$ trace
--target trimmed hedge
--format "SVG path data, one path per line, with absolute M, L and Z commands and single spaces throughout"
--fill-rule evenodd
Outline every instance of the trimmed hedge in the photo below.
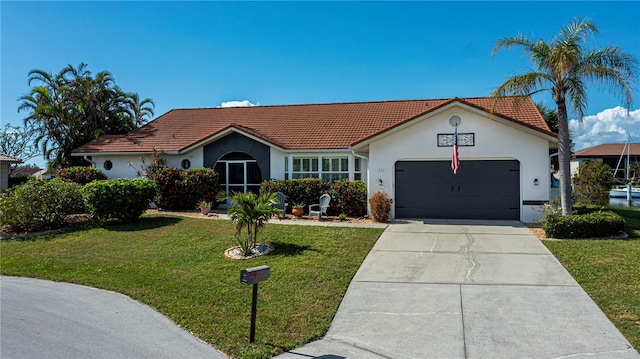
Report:
M 367 191 L 366 185 L 364 181 L 352 181 L 346 180 L 336 181 L 332 184 L 324 180 L 315 178 L 307 178 L 303 179 L 281 180 L 272 180 L 261 182 L 260 193 L 270 193 L 281 192 L 285 194 L 290 208 L 292 203 L 304 203 L 306 208 L 311 204 L 317 204 L 320 196 L 325 193 L 329 193 L 331 197 L 330 207 L 328 213 L 334 215 L 344 214 L 354 217 L 362 216 L 366 215 Z
M 325 180 L 314 178 L 303 178 L 305 179 L 276 180 L 262 181 L 260 188 L 260 194 L 281 192 L 285 194 L 290 207 L 291 209 L 293 203 L 304 203 L 306 208 L 311 204 L 315 204 L 319 202 L 319 197 L 330 190 L 330 184 Z
M 0 225 L 7 225 L 13 231 L 37 231 L 61 228 L 66 224 L 66 216 L 70 214 L 84 211 L 82 196 L 82 187 L 78 184 L 57 179 L 45 181 L 34 179 L 5 191 L 0 197 Z
M 198 168 L 186 170 L 177 168 L 159 168 L 154 174 L 154 179 L 157 195 L 155 200 L 159 208 L 166 209 L 172 209 L 191 210 L 195 208 L 198 202 L 205 201 L 217 204 L 216 199 L 217 194 L 221 191 L 218 174 L 212 169 L 208 168 Z
M 124 222 L 132 222 L 139 218 L 145 211 L 155 195 L 155 188 L 153 182 L 142 178 L 131 179 L 127 178 L 118 178 L 118 179 L 94 181 L 84 186 L 82 192 L 87 210 L 95 219 L 102 220 L 114 219 Z
M 601 211 L 599 212 L 592 212 L 584 214 L 573 214 L 565 216 L 555 215 L 551 215 L 547 216 L 541 221 L 542 227 L 545 231 L 547 236 L 553 238 L 564 238 L 562 239 L 578 238 L 607 237 L 617 235 L 624 229 L 625 224 L 625 220 L 617 214 L 611 211 Z
M 336 181 L 331 185 L 330 194 L 331 198 L 330 207 L 330 213 L 338 215 L 341 214 L 345 214 L 351 217 L 360 217 L 366 215 L 367 192 L 366 183 L 360 180 L 352 181 L 344 179 L 346 180 Z
M 106 180 L 107 176 L 103 172 L 98 169 L 93 167 L 83 166 L 75 166 L 57 170 L 56 177 L 65 180 L 77 183 L 82 185 L 93 182 L 99 180 Z

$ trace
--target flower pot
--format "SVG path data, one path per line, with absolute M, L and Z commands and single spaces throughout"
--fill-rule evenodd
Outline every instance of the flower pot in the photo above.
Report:
M 201 213 L 202 215 L 206 215 L 210 213 L 211 209 L 209 208 L 200 208 Z
M 302 207 L 293 207 L 292 210 L 292 214 L 297 217 L 302 217 L 300 216 L 304 215 L 304 208 Z

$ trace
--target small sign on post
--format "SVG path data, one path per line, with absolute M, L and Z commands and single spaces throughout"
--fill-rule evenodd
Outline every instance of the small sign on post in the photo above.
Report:
M 258 284 L 259 283 L 269 278 L 270 274 L 270 268 L 267 266 L 258 266 L 260 267 L 255 267 L 241 270 L 240 275 L 240 283 L 247 285 L 253 285 L 252 309 L 251 318 L 250 339 L 250 343 L 253 343 L 255 340 L 255 327 L 257 312 Z

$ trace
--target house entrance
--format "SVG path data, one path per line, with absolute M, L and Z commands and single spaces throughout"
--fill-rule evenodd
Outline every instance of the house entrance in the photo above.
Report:
M 261 172 L 256 160 L 250 155 L 243 152 L 232 152 L 220 157 L 213 168 L 220 175 L 220 183 L 223 190 L 228 193 L 233 192 L 241 192 L 245 193 L 250 192 L 258 193 L 262 179 Z

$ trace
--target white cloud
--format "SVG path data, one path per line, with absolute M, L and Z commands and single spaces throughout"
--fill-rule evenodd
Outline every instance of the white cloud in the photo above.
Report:
M 629 133 L 631 136 L 631 142 L 640 142 L 640 109 L 634 110 L 628 113 L 625 108 L 618 106 L 618 107 L 607 109 L 594 115 L 585 116 L 582 123 L 575 119 L 569 121 L 569 125 L 572 139 L 575 144 L 574 150 L 579 150 L 601 144 L 606 143 L 621 143 L 626 142 Z
M 235 101 L 230 101 L 222 102 L 220 107 L 224 108 L 229 107 L 248 107 L 257 106 L 260 104 L 258 103 L 254 104 L 252 103 L 248 100 L 244 100 L 240 101 L 234 100 Z

